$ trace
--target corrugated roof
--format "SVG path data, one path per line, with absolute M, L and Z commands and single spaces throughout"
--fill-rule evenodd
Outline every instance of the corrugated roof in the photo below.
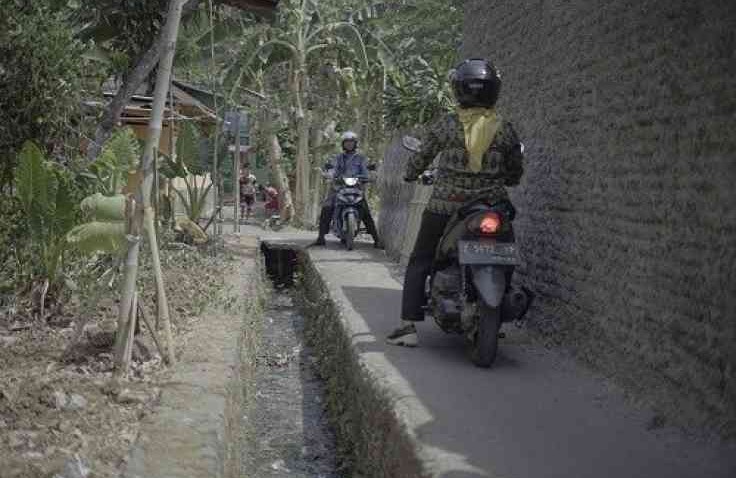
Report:
M 253 11 L 255 13 L 272 14 L 278 6 L 279 0 L 221 0 L 222 3 L 245 10 Z

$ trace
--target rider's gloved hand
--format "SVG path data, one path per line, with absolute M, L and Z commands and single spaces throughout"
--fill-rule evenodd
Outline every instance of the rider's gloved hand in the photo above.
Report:
M 416 177 L 406 176 L 403 177 L 404 182 L 411 183 L 415 182 L 417 179 Z

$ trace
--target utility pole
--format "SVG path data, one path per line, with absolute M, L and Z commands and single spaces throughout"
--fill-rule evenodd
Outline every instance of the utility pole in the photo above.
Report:
M 213 0 L 208 0 L 209 14 L 210 38 L 210 67 L 209 72 L 212 94 L 213 92 L 213 103 L 215 115 L 214 146 L 213 151 L 213 168 L 210 175 L 210 179 L 213 185 L 212 189 L 214 192 L 213 202 L 216 213 L 214 228 L 215 235 L 219 237 L 222 233 L 222 183 L 220 178 L 219 147 L 220 121 L 220 113 L 218 107 L 218 92 L 217 83 L 214 73 L 216 69 L 215 54 L 215 37 Z

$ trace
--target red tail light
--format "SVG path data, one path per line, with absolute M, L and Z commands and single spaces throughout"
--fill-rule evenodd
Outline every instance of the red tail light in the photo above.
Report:
M 501 219 L 499 215 L 495 213 L 489 213 L 482 218 L 479 229 L 482 234 L 493 234 L 497 233 L 500 229 L 501 225 Z
M 480 215 L 470 221 L 468 225 L 468 228 L 471 233 L 483 235 L 493 235 L 498 234 L 501 230 L 503 222 L 500 214 L 493 212 L 487 212 Z

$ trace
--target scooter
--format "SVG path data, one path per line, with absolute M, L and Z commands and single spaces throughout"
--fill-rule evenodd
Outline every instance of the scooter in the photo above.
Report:
M 333 183 L 332 187 L 336 189 L 334 210 L 331 225 L 331 232 L 345 245 L 347 250 L 353 250 L 355 240 L 360 233 L 365 232 L 365 228 L 360 227 L 363 221 L 362 212 L 362 205 L 365 200 L 363 185 L 374 181 L 368 177 L 334 177 L 334 165 L 327 163 L 322 169 L 322 176 Z M 374 173 L 378 167 L 374 164 L 369 164 L 367 170 Z
M 475 365 L 486 368 L 491 366 L 497 355 L 499 333 L 502 323 L 521 320 L 527 311 L 533 298 L 532 292 L 525 288 L 516 288 L 510 284 L 515 266 L 520 265 L 520 256 L 513 233 L 514 207 L 509 201 L 492 202 L 480 197 L 467 202 L 451 217 L 436 251 L 432 271 L 426 285 L 427 304 L 425 309 L 444 332 L 463 335 L 466 340 L 470 357 Z M 416 138 L 404 137 L 403 146 L 413 152 L 421 151 L 421 144 Z M 434 171 L 426 171 L 420 178 L 424 185 L 432 185 L 435 177 Z
M 349 251 L 354 249 L 354 241 L 361 231 L 360 227 L 362 220 L 362 203 L 365 199 L 361 185 L 370 181 L 365 178 L 344 177 L 346 178 L 336 178 L 335 183 L 337 191 L 335 198 L 335 204 L 332 223 L 332 231 L 341 241 Z
M 284 225 L 282 220 L 280 214 L 276 213 L 269 216 L 264 222 L 263 228 L 268 230 L 269 229 L 274 231 L 278 231 L 282 229 L 283 225 Z

